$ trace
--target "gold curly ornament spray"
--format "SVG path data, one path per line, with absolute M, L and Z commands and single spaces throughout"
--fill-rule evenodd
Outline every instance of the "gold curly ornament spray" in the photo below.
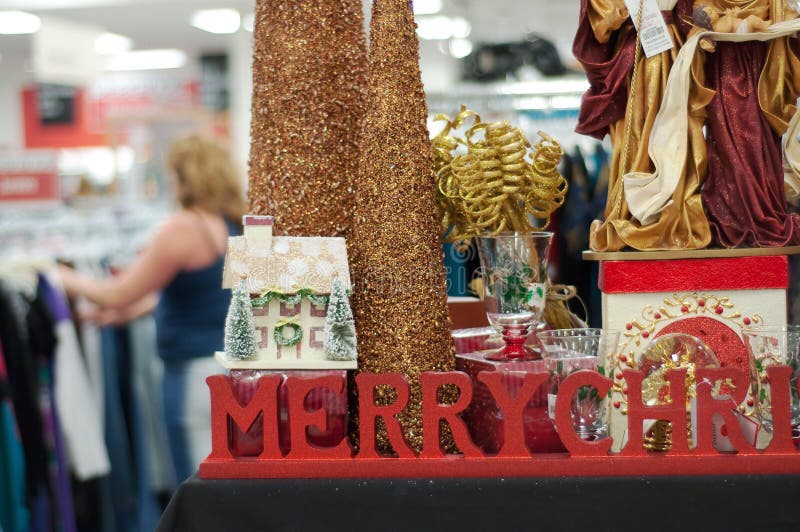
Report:
M 568 186 L 565 179 L 558 171 L 558 166 L 564 154 L 559 143 L 543 132 L 539 132 L 541 139 L 532 149 L 528 140 L 522 132 L 507 122 L 484 123 L 475 112 L 462 105 L 461 112 L 452 120 L 444 114 L 435 115 L 434 120 L 445 123 L 442 131 L 432 139 L 432 149 L 437 178 L 437 202 L 441 229 L 446 241 L 455 242 L 457 248 L 466 248 L 473 236 L 511 231 L 530 231 L 535 229 L 530 218 L 544 220 L 542 227 L 547 227 L 553 212 L 564 204 Z M 553 328 L 581 327 L 587 325 L 569 310 L 566 301 L 576 296 L 575 287 L 555 284 L 548 291 L 544 319 Z M 462 138 L 450 133 L 462 127 L 470 117 L 475 121 Z M 465 149 L 467 153 L 457 154 Z
M 479 234 L 495 234 L 506 230 L 527 231 L 536 229 L 530 221 L 531 217 L 544 220 L 543 226 L 547 225 L 553 212 L 564 203 L 568 184 L 557 168 L 563 154 L 560 144 L 543 132 L 539 132 L 541 139 L 532 149 L 528 140 L 522 132 L 505 121 L 484 124 L 476 113 L 462 106 L 461 112 L 453 120 L 442 114 L 435 116 L 434 121 L 444 122 L 444 129 L 432 139 L 433 151 L 438 184 L 437 200 L 442 230 L 448 242 L 464 242 Z M 471 117 L 475 121 L 462 138 L 450 133 L 460 128 Z M 466 154 L 456 154 L 460 146 L 466 147 Z

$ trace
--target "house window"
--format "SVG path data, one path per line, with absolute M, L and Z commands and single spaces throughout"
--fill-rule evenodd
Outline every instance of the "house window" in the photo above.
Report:
M 310 347 L 316 349 L 322 349 L 324 346 L 324 327 L 316 326 L 310 328 L 310 334 L 309 339 Z
M 266 326 L 259 326 L 255 328 L 260 334 L 261 337 L 258 344 L 258 349 L 266 349 L 268 346 L 268 334 L 269 328 Z
M 318 304 L 320 305 L 311 304 L 310 315 L 313 317 L 320 317 L 325 318 L 327 315 L 327 304 Z
M 290 317 L 295 316 L 299 314 L 301 309 L 301 303 L 295 304 L 290 304 L 285 302 L 281 302 L 280 307 L 280 317 Z
M 292 352 L 293 350 L 296 359 L 301 359 L 301 353 L 302 341 L 294 346 L 281 346 L 279 343 L 277 346 L 277 358 L 280 359 L 285 355 L 288 357 L 292 356 Z

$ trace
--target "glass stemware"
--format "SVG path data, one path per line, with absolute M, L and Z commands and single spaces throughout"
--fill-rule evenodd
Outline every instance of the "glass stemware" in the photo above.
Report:
M 530 333 L 541 321 L 546 300 L 547 256 L 553 233 L 548 232 L 504 233 L 492 236 L 484 236 L 477 239 L 483 279 L 483 299 L 487 312 L 488 319 L 493 328 L 502 335 L 505 346 L 485 357 L 490 360 L 501 361 L 528 360 L 540 358 L 537 352 L 525 344 Z

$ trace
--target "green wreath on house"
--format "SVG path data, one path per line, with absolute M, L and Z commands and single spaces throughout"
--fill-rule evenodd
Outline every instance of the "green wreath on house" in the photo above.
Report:
M 292 318 L 283 318 L 276 323 L 273 334 L 276 343 L 284 347 L 292 347 L 300 343 L 303 337 L 303 332 L 301 326 L 297 321 L 299 317 L 294 317 Z M 291 336 L 286 334 L 286 328 L 292 328 Z

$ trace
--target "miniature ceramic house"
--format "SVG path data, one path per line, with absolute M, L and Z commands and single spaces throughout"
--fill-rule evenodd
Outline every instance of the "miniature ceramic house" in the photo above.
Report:
M 223 278 L 223 288 L 232 288 L 242 277 L 251 296 L 257 344 L 256 357 L 248 360 L 233 360 L 221 353 L 216 358 L 228 369 L 357 369 L 357 360 L 331 360 L 325 351 L 325 327 L 333 281 L 338 280 L 347 291 L 351 287 L 345 238 L 272 236 L 273 217 L 246 215 L 244 219 L 244 235 L 229 238 Z

